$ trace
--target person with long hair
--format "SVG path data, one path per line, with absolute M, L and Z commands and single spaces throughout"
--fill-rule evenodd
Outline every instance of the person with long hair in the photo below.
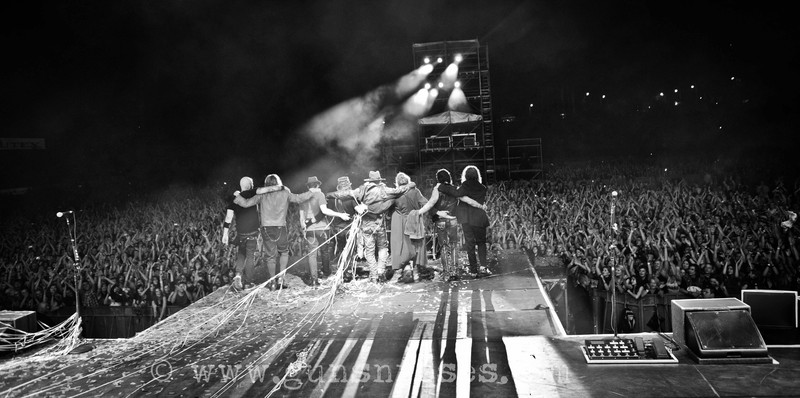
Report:
M 414 274 L 419 275 L 420 268 L 426 266 L 427 257 L 424 245 L 424 239 L 414 239 L 406 233 L 406 224 L 413 210 L 418 210 L 427 203 L 427 200 L 417 188 L 413 188 L 394 200 L 394 210 L 391 217 L 391 234 L 390 241 L 391 263 L 391 271 L 387 270 L 387 279 L 391 279 L 391 275 L 398 270 L 405 269 L 399 281 L 407 283 L 414 282 Z M 407 185 L 411 180 L 407 173 L 400 172 L 396 175 L 395 182 L 396 187 Z
M 461 185 L 457 188 L 446 185 L 439 185 L 438 190 L 459 199 L 467 197 L 475 201 L 481 207 L 474 207 L 464 200 L 460 200 L 456 207 L 456 218 L 461 225 L 468 257 L 470 274 L 475 277 L 490 276 L 491 272 L 488 267 L 486 230 L 490 224 L 485 209 L 487 189 L 482 183 L 481 173 L 475 165 L 468 165 L 462 170 L 461 179 Z
M 446 282 L 458 280 L 460 276 L 457 257 L 459 237 L 458 232 L 458 225 L 455 212 L 459 199 L 440 190 L 440 186 L 453 187 L 452 177 L 449 171 L 445 169 L 439 169 L 436 174 L 437 184 L 432 191 L 430 199 L 419 211 L 420 214 L 425 214 L 432 209 L 436 211 L 430 215 L 435 225 L 437 237 L 436 244 L 439 250 L 439 255 L 442 267 L 442 280 Z M 478 203 L 466 196 L 465 196 L 460 199 L 475 207 L 481 207 Z

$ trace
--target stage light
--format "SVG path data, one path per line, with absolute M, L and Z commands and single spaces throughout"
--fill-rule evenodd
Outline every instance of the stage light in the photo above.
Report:
M 606 95 L 604 94 L 600 97 L 603 99 L 607 98 L 606 97 Z
M 432 72 L 434 68 L 435 67 L 431 64 L 426 64 L 422 66 L 417 70 L 418 75 L 421 75 L 426 76 Z
M 444 83 L 443 82 L 439 82 L 437 86 L 439 87 L 437 88 L 441 88 L 440 89 L 444 87 Z
M 454 88 L 450 94 L 449 98 L 447 103 L 448 109 L 458 111 L 465 111 L 469 109 L 469 105 L 465 95 L 463 91 L 459 87 L 454 85 Z
M 661 92 L 660 91 L 659 96 L 663 97 L 665 95 L 663 94 L 665 93 Z
M 454 84 L 455 89 L 456 88 L 460 88 L 461 87 L 461 83 L 460 81 L 456 81 Z
M 429 100 L 431 93 L 426 89 L 420 89 L 415 94 L 408 98 L 403 105 L 403 109 L 406 115 L 415 117 L 419 117 L 426 113 L 430 108 L 433 100 Z
M 590 92 L 586 92 L 585 95 L 588 96 L 590 95 Z
M 691 85 L 690 88 L 693 89 L 696 87 L 693 85 Z
M 429 64 L 430 63 L 430 59 L 429 57 L 425 57 L 423 60 L 424 65 L 425 64 Z
M 443 72 L 440 78 L 441 85 L 439 85 L 439 88 L 449 89 L 453 87 L 454 83 L 457 79 L 458 75 L 458 66 L 454 63 L 450 63 L 447 67 Z
M 456 54 L 454 60 L 456 63 L 460 63 L 463 59 L 463 58 L 462 54 Z
M 676 100 L 674 103 L 674 106 L 678 106 L 679 104 L 678 100 L 677 102 Z
M 674 89 L 674 92 L 677 93 L 678 93 L 678 89 Z
M 442 63 L 443 61 L 442 57 L 438 57 L 437 59 L 437 63 Z
M 424 87 L 427 91 L 428 90 L 431 88 L 431 84 L 429 83 L 425 83 Z

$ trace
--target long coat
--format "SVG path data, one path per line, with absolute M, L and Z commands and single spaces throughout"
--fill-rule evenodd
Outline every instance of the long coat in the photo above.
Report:
M 415 260 L 416 264 L 425 266 L 427 258 L 424 246 L 424 239 L 411 239 L 405 232 L 408 215 L 412 210 L 418 210 L 427 203 L 427 200 L 416 187 L 394 200 L 394 211 L 391 218 L 391 229 L 390 246 L 392 266 L 395 270 L 401 268 L 403 264 L 411 260 Z

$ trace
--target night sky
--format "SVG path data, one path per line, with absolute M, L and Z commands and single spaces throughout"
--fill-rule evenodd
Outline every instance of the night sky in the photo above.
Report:
M 3 137 L 45 138 L 46 151 L 3 151 L 3 187 L 31 184 L 30 179 L 69 181 L 129 181 L 156 186 L 178 181 L 202 183 L 249 174 L 259 181 L 268 173 L 324 173 L 349 162 L 348 151 L 322 147 L 295 132 L 317 114 L 392 81 L 413 70 L 412 43 L 477 39 L 489 48 L 495 121 L 506 115 L 516 115 L 515 123 L 497 128 L 508 136 L 542 136 L 554 155 L 567 152 L 569 144 L 586 133 L 603 139 L 599 141 L 623 143 L 642 131 L 629 126 L 674 124 L 654 134 L 684 136 L 678 143 L 697 136 L 696 128 L 709 130 L 725 124 L 726 141 L 748 146 L 749 141 L 780 142 L 796 148 L 797 80 L 797 23 L 791 12 L 775 4 L 722 1 L 676 2 L 611 1 L 342 1 L 71 1 L 23 1 L 3 13 Z M 722 104 L 723 109 L 678 117 L 661 115 L 662 119 L 643 119 L 636 114 L 658 100 L 658 93 L 672 94 L 679 87 L 682 102 L 695 94 Z M 567 128 L 554 122 L 563 111 L 580 120 Z M 603 112 L 589 112 L 587 102 L 599 97 L 605 93 Z M 666 148 L 663 136 L 652 148 Z M 720 137 L 703 141 L 716 145 Z

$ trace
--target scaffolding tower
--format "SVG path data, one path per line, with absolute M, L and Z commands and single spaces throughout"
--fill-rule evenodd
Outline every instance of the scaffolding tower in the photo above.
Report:
M 389 144 L 382 148 L 387 169 L 416 174 L 419 181 L 435 185 L 435 171 L 446 167 L 455 177 L 468 165 L 474 165 L 481 169 L 485 183 L 490 184 L 497 180 L 496 168 L 488 46 L 480 44 L 478 40 L 463 40 L 412 44 L 414 68 L 428 62 L 434 65 L 434 70 L 428 75 L 428 82 L 435 88 L 446 68 L 459 56 L 457 80 L 466 101 L 453 106 L 448 104 L 452 91 L 440 91 L 429 113 L 429 117 L 446 115 L 452 111 L 459 114 L 456 119 L 460 120 L 460 114 L 468 114 L 470 121 L 464 124 L 444 123 L 440 125 L 419 123 L 416 140 Z

